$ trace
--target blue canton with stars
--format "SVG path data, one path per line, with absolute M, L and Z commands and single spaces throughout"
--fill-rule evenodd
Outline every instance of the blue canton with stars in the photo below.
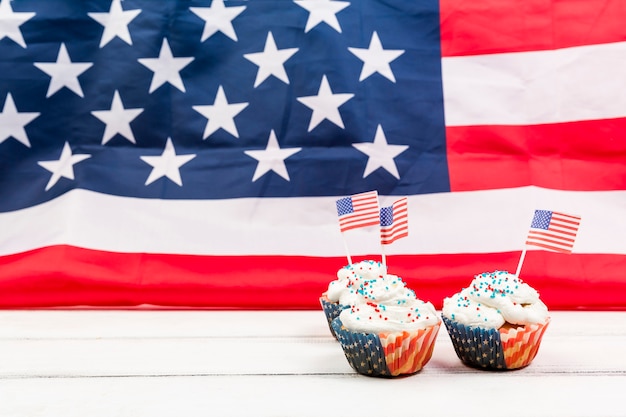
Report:
M 538 229 L 548 230 L 552 217 L 552 211 L 542 210 L 535 210 L 535 214 L 531 223 L 531 228 Z
M 381 226 L 385 227 L 390 226 L 393 224 L 393 207 L 389 206 L 391 207 L 384 207 L 380 209 L 380 222 Z
M 346 197 L 338 200 L 337 200 L 336 204 L 338 215 L 339 216 L 349 214 L 354 212 L 354 210 L 351 197 Z
M 243 1 L 124 0 L 89 1 L 57 0 L 0 0 L 0 212 L 12 211 L 48 201 L 76 187 L 119 196 L 171 199 L 216 199 L 250 197 L 340 196 L 371 190 L 388 195 L 407 195 L 450 191 L 446 156 L 437 1 L 321 1 L 251 0 Z

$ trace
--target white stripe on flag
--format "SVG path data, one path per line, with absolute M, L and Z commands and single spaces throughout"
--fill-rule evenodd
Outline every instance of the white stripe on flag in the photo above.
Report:
M 626 116 L 626 96 L 624 89 L 626 82 L 626 42 L 566 48 L 557 50 L 507 53 L 473 56 L 447 57 L 442 59 L 442 72 L 446 122 L 446 126 L 492 125 L 520 125 L 541 124 L 622 117 Z M 593 77 L 593 85 L 590 87 L 590 77 Z
M 0 255 L 12 254 L 58 244 L 115 252 L 214 255 L 268 255 L 345 256 L 345 250 L 337 223 L 336 197 L 278 198 L 248 198 L 221 200 L 167 200 L 120 197 L 75 189 L 53 200 L 31 208 L 0 214 Z M 577 235 L 575 253 L 626 254 L 626 239 L 611 239 L 606 236 L 626 236 L 626 191 L 586 192 L 562 191 L 533 187 L 498 190 L 428 194 L 409 197 L 409 236 L 390 245 L 387 255 L 402 254 L 491 253 L 523 250 L 533 213 L 537 206 L 548 207 L 564 212 L 574 208 L 584 221 Z M 372 226 L 345 233 L 352 255 L 380 253 L 380 230 Z M 383 204 L 388 206 L 397 196 L 380 197 Z

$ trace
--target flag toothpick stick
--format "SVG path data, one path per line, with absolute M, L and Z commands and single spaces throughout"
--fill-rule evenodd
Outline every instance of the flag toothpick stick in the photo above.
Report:
M 352 265 L 352 261 L 348 248 L 346 240 L 342 232 L 342 239 L 343 243 L 347 258 L 348 264 L 348 265 Z
M 336 201 L 336 205 L 339 221 L 340 230 L 342 234 L 343 243 L 345 248 L 349 265 L 353 264 L 348 249 L 347 243 L 343 233 L 349 230 L 365 227 L 379 225 L 379 210 L 378 195 L 377 191 L 371 191 L 342 198 Z
M 516 277 L 520 277 L 519 276 L 526 253 L 527 251 L 525 246 L 522 252 L 516 271 L 515 274 Z
M 386 271 L 386 256 L 384 250 L 384 245 L 381 245 L 381 259 L 382 263 Z
M 381 247 L 382 261 L 386 269 L 386 258 L 384 250 L 385 245 L 391 244 L 398 239 L 408 236 L 408 198 L 404 197 L 396 201 L 390 207 L 384 207 L 380 209 L 380 229 Z
M 571 254 L 580 223 L 581 217 L 562 213 L 545 210 L 535 210 L 534 215 L 521 257 L 515 274 L 518 278 L 528 246 L 535 246 L 541 249 L 556 252 Z

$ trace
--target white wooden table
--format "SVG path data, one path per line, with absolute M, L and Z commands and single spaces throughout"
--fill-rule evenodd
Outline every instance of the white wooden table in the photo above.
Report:
M 445 328 L 441 328 L 432 359 L 420 373 L 399 379 L 381 379 L 358 375 L 349 366 L 338 343 L 331 337 L 322 311 L 169 311 L 52 310 L 48 311 L 0 311 L 0 417 L 56 416 L 60 417 L 263 416 L 459 416 L 626 416 L 626 312 L 554 312 L 537 358 L 525 369 L 502 373 L 481 371 L 466 367 L 456 357 Z

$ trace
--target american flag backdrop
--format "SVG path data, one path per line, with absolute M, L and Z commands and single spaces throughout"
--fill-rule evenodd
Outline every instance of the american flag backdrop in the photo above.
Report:
M 383 208 L 404 195 L 409 199 L 410 234 L 391 245 L 386 253 L 389 272 L 403 277 L 420 297 L 440 307 L 443 299 L 467 285 L 475 273 L 516 268 L 536 206 L 583 217 L 571 254 L 529 249 L 521 278 L 538 289 L 547 305 L 553 309 L 626 308 L 626 8 L 622 0 L 480 0 L 474 1 L 444 0 L 204 0 L 0 0 L 0 307 L 129 306 L 277 308 L 319 308 L 317 299 L 347 260 L 334 204 L 340 198 L 376 190 Z M 380 259 L 379 228 L 361 228 L 344 234 L 353 259 Z

